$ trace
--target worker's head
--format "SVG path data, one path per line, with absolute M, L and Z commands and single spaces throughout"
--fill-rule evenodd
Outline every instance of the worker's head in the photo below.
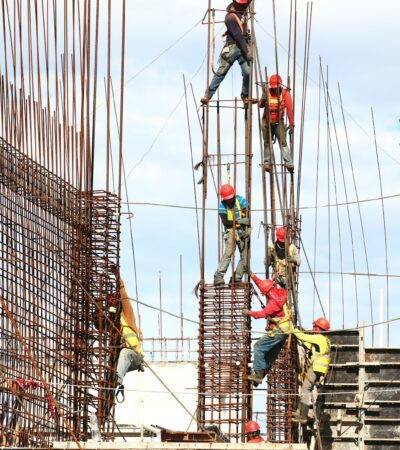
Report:
M 285 227 L 281 226 L 276 229 L 276 240 L 281 243 L 283 243 L 285 242 L 286 232 Z
M 272 89 L 276 89 L 281 87 L 282 85 L 282 80 L 281 76 L 277 74 L 273 74 L 269 79 L 269 87 Z
M 264 279 L 266 280 L 262 280 L 259 286 L 262 295 L 267 295 L 268 293 L 274 285 L 274 281 L 270 279 Z
M 234 8 L 238 11 L 242 11 L 246 9 L 248 5 L 248 0 L 233 0 L 233 4 Z
M 323 331 L 327 331 L 330 329 L 330 325 L 329 321 L 325 318 L 324 317 L 320 317 L 313 322 L 313 331 L 319 332 Z
M 248 421 L 246 425 L 245 430 L 247 436 L 247 440 L 251 439 L 260 435 L 260 427 L 258 423 L 254 421 Z
M 221 185 L 220 190 L 221 200 L 225 202 L 226 203 L 230 203 L 234 200 L 235 194 L 235 190 L 233 186 L 227 183 L 228 184 Z

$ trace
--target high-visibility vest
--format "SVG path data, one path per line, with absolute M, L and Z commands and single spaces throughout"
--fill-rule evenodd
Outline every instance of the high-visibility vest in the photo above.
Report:
M 314 334 L 311 336 L 306 333 L 296 332 L 295 334 L 297 338 L 301 340 L 306 348 L 310 349 L 312 354 L 311 357 L 311 361 L 314 372 L 318 372 L 325 375 L 328 373 L 330 360 L 331 360 L 331 351 L 330 340 L 325 335 L 319 334 Z M 308 338 L 314 342 L 308 342 L 306 339 Z
M 283 119 L 286 106 L 285 98 L 282 92 L 281 94 L 280 92 L 279 97 L 271 96 L 271 94 L 268 95 L 268 102 L 269 106 L 270 118 L 271 123 L 275 123 L 278 122 Z
M 285 303 L 283 307 L 284 316 L 280 317 L 269 317 L 267 318 L 268 322 L 273 324 L 283 333 L 287 333 L 291 332 L 293 327 L 292 320 L 292 312 L 287 303 Z
M 143 349 L 142 349 L 140 340 L 139 339 L 137 334 L 127 323 L 125 319 L 121 315 L 121 322 L 123 338 L 124 343 L 126 348 L 132 349 L 134 350 L 141 355 L 144 355 Z
M 238 199 L 236 197 L 235 199 L 235 205 L 237 209 L 239 216 L 239 218 L 243 218 L 244 214 L 240 203 Z M 236 214 L 235 207 L 233 208 L 227 208 L 227 220 L 233 222 L 234 215 L 233 215 L 235 211 L 235 216 Z M 240 224 L 236 223 L 236 228 L 240 227 Z
M 270 253 L 275 257 L 274 268 L 274 276 L 277 277 L 286 277 L 287 275 L 287 266 L 288 264 L 286 259 L 281 259 L 277 256 L 274 245 L 270 245 Z M 290 244 L 289 247 L 288 251 L 288 255 L 289 257 L 293 256 L 295 247 L 294 244 Z

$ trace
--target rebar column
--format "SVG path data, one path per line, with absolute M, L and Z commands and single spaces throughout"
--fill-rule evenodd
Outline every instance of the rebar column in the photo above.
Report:
M 237 283 L 234 288 L 226 286 L 216 287 L 211 284 L 205 284 L 200 293 L 200 321 L 199 338 L 198 421 L 201 426 L 215 425 L 233 442 L 244 441 L 244 425 L 251 416 L 251 387 L 247 378 L 249 374 L 250 352 L 251 341 L 250 339 L 249 320 L 241 315 L 242 309 L 250 307 L 251 287 L 249 283 Z

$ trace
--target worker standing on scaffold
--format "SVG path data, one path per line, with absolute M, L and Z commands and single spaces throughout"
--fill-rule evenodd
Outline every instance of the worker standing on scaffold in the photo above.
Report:
M 272 367 L 280 352 L 288 335 L 292 332 L 293 328 L 291 310 L 287 303 L 288 291 L 276 286 L 274 281 L 269 279 L 262 280 L 254 274 L 250 273 L 251 278 L 256 284 L 262 293 L 267 299 L 267 305 L 260 311 L 251 311 L 247 309 L 241 310 L 244 316 L 250 316 L 256 319 L 265 318 L 267 322 L 266 334 L 261 337 L 254 345 L 254 359 L 253 368 L 254 372 L 249 377 L 255 387 L 262 383 L 263 379 Z
M 249 43 L 249 36 L 247 22 L 247 18 L 245 12 L 252 0 L 235 0 L 228 5 L 225 19 L 225 23 L 227 30 L 224 35 L 226 39 L 225 43 L 220 55 L 218 64 L 219 66 L 205 94 L 201 99 L 201 104 L 207 104 L 214 94 L 232 66 L 236 60 L 240 64 L 243 79 L 241 97 L 246 108 L 248 104 L 249 86 L 249 65 L 253 60 Z
M 249 227 L 249 218 L 246 217 L 246 211 L 247 203 L 245 198 L 239 195 L 236 195 L 234 187 L 229 184 L 225 184 L 220 187 L 221 202 L 219 208 L 219 215 L 225 228 L 224 234 L 225 250 L 222 256 L 217 269 L 214 275 L 214 285 L 224 285 L 224 276 L 228 268 L 237 245 L 240 253 L 240 259 L 237 265 L 234 276 L 234 282 L 241 282 L 244 272 L 247 271 L 247 254 L 249 235 L 251 230 Z
M 303 424 L 307 423 L 312 389 L 317 383 L 321 384 L 324 380 L 329 370 L 329 366 L 331 358 L 331 346 L 329 338 L 325 335 L 320 333 L 329 331 L 330 327 L 329 321 L 325 317 L 320 317 L 313 322 L 313 333 L 305 333 L 296 328 L 293 333 L 300 342 L 311 354 L 310 364 L 306 371 L 302 385 L 300 397 L 300 403 L 298 409 L 293 413 L 292 421 Z
M 272 277 L 279 286 L 288 289 L 287 280 L 289 267 L 288 266 L 288 262 L 298 267 L 301 263 L 301 259 L 298 253 L 297 247 L 292 243 L 290 243 L 286 253 L 286 228 L 282 226 L 276 229 L 276 239 L 274 243 L 269 244 L 268 249 L 268 260 L 273 269 L 273 273 Z
M 289 124 L 288 129 L 291 136 L 294 131 L 294 125 L 293 102 L 289 90 L 282 87 L 282 79 L 279 75 L 275 74 L 269 78 L 269 87 L 264 92 L 262 97 L 258 103 L 259 107 L 264 109 L 262 120 L 262 128 L 264 143 L 264 154 L 263 158 L 264 168 L 267 172 L 270 172 L 271 156 L 270 139 L 277 139 L 280 147 L 285 166 L 292 174 L 294 171 L 294 167 L 291 155 L 290 150 L 287 144 L 286 129 L 284 122 L 285 110 L 287 113 Z M 269 114 L 269 125 L 267 118 Z

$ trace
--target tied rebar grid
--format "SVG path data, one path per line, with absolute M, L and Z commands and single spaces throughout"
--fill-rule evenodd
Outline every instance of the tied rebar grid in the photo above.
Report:
M 291 417 L 297 406 L 297 399 L 295 395 L 297 391 L 297 374 L 296 370 L 297 364 L 297 355 L 296 340 L 289 335 L 275 363 L 268 374 L 268 385 L 266 411 L 267 439 L 269 442 L 290 443 L 297 442 L 297 426 L 291 422 Z
M 244 430 L 246 422 L 251 416 L 251 386 L 248 380 L 251 343 L 249 329 L 249 320 L 241 314 L 243 309 L 249 309 L 251 298 L 251 285 L 247 283 L 235 284 L 234 290 L 229 286 L 217 287 L 211 284 L 204 284 L 200 290 L 200 321 L 199 338 L 198 421 L 201 426 L 216 425 L 232 442 L 244 441 Z
M 108 294 L 117 294 L 116 277 L 109 272 L 110 267 L 118 265 L 119 235 L 118 221 L 119 203 L 116 196 L 102 192 L 89 195 L 80 192 L 0 139 L 0 295 L 1 303 L 0 330 L 0 407 L 3 425 L 0 431 L 0 445 L 33 446 L 47 446 L 53 440 L 71 440 L 71 433 L 79 440 L 85 440 L 90 436 L 87 424 L 91 413 L 97 413 L 102 430 L 106 435 L 112 434 L 113 398 L 111 390 L 103 391 L 104 387 L 114 387 L 116 348 L 119 333 L 105 320 L 101 324 L 99 318 L 109 315 Z

